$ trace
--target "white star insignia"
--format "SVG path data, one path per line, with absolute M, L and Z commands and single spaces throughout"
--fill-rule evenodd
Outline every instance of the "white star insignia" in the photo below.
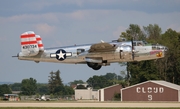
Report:
M 64 58 L 65 53 L 62 53 L 61 49 L 59 54 L 56 54 L 59 56 L 59 60 L 61 58 L 65 59 Z

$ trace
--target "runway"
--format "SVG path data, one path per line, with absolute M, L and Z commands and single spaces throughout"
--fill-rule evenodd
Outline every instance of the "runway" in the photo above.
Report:
M 49 102 L 45 103 L 46 102 L 40 103 L 21 103 L 15 102 L 17 103 L 8 102 L 6 103 L 2 102 L 4 103 L 0 103 L 0 107 L 132 107 L 130 108 L 135 107 L 141 107 L 141 108 L 145 107 L 149 108 L 156 107 L 164 107 L 162 108 L 169 107 L 180 107 L 180 103 L 146 103 L 148 102 L 142 103 L 127 103 L 129 102 L 124 103 L 120 102 L 110 103 L 105 102 L 97 103 L 98 102 L 94 103 L 68 103 L 70 102 L 66 103 L 53 103 Z

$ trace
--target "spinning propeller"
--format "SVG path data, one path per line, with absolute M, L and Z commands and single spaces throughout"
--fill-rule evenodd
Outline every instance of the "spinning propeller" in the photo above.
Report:
M 134 60 L 135 55 L 134 50 L 133 38 L 131 38 L 132 50 L 132 59 Z

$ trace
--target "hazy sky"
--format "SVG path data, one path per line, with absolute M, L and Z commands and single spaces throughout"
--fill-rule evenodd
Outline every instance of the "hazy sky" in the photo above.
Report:
M 143 26 L 147 26 L 150 24 L 157 24 L 161 27 L 164 33 L 169 27 L 179 32 L 180 30 L 180 0 L 0 0 L 0 69 L 0 81 L 22 82 L 22 79 L 33 77 L 32 78 L 36 79 L 38 83 L 46 82 L 47 84 L 48 80 L 49 72 L 54 71 L 60 70 L 63 83 L 68 83 L 68 82 L 81 79 L 81 80 L 86 81 L 90 77 L 94 75 L 104 75 L 108 72 L 113 72 L 119 75 L 121 70 L 126 70 L 118 64 L 111 64 L 111 66 L 103 67 L 98 71 L 94 71 L 86 65 L 56 64 L 58 63 L 45 63 L 41 62 L 37 64 L 37 63 L 30 61 L 22 61 L 15 58 L 10 57 L 16 55 L 20 50 L 20 34 L 24 32 L 29 30 L 33 31 L 41 36 L 43 43 L 45 47 L 52 47 L 72 45 L 76 44 L 97 43 L 103 40 L 108 42 L 118 38 L 121 32 L 125 31 L 129 26 L 129 24 L 137 24 L 142 27 Z

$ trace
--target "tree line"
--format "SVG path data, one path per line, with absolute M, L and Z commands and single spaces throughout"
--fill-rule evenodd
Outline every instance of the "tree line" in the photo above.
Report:
M 129 40 L 132 38 L 135 40 L 144 40 L 148 42 L 153 44 L 157 44 L 157 43 L 165 46 L 168 47 L 168 51 L 166 53 L 164 58 L 155 60 L 142 61 L 137 63 L 138 64 L 133 64 L 132 62 L 128 62 L 126 63 L 127 69 L 127 75 L 131 76 L 130 77 L 128 81 L 129 83 L 129 85 L 131 85 L 143 82 L 149 80 L 163 80 L 180 85 L 180 33 L 175 31 L 176 30 L 168 29 L 164 32 L 166 33 L 162 33 L 162 31 L 160 27 L 156 24 L 152 25 L 152 24 L 147 25 L 149 26 L 143 26 L 143 28 L 140 28 L 140 26 L 136 24 L 130 24 L 128 29 L 124 32 L 122 32 L 120 36 Z
M 6 84 L 0 85 L 0 96 L 3 96 L 3 94 L 11 94 L 13 90 L 14 91 L 21 91 L 20 94 L 21 95 L 44 95 L 44 94 L 61 96 L 68 95 L 74 95 L 74 91 L 72 87 L 74 85 L 75 85 L 77 89 L 86 89 L 89 87 L 93 87 L 94 89 L 98 89 L 102 88 L 115 84 L 119 83 L 119 81 L 124 81 L 124 78 L 121 76 L 114 73 L 108 73 L 105 75 L 101 75 L 99 76 L 95 75 L 92 77 L 91 77 L 85 82 L 82 80 L 75 80 L 71 82 L 69 82 L 69 85 L 64 85 L 60 76 L 60 72 L 59 70 L 55 72 L 50 72 L 49 80 L 48 83 L 37 83 L 36 79 L 31 78 L 27 79 L 23 79 L 21 83 L 16 83 L 8 85 Z M 86 87 L 81 84 L 90 84 Z M 76 85 L 79 84 L 78 86 Z

